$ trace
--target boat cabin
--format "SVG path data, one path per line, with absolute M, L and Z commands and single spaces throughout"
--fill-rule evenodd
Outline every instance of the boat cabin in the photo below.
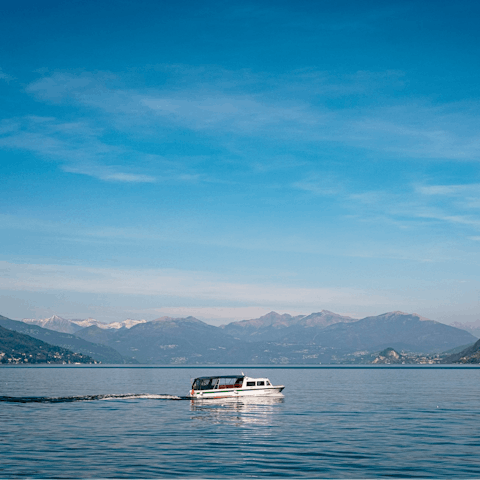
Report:
M 218 389 L 237 388 L 241 388 L 243 385 L 244 376 L 219 376 L 215 377 L 200 377 L 195 379 L 192 385 L 192 389 L 197 390 L 211 390 Z
M 257 379 L 247 377 L 246 380 L 245 386 L 248 387 L 259 387 L 272 386 L 269 380 L 265 378 L 261 378 Z
M 267 378 L 252 378 L 240 375 L 241 376 L 226 376 L 204 377 L 196 378 L 193 382 L 192 389 L 196 391 L 242 388 L 269 387 L 273 386 Z

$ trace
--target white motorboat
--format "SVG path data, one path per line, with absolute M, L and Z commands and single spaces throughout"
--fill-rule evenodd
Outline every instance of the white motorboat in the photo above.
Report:
M 190 393 L 190 397 L 195 399 L 222 398 L 246 396 L 283 396 L 281 393 L 285 387 L 282 385 L 273 386 L 268 378 L 252 378 L 243 374 L 235 376 L 217 376 L 199 377 L 194 379 Z

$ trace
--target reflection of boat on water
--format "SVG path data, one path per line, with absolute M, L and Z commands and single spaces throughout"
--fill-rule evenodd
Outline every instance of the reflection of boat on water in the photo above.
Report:
M 254 378 L 248 377 L 243 374 L 235 376 L 219 376 L 199 377 L 194 379 L 190 393 L 190 397 L 195 400 L 204 399 L 210 399 L 246 397 L 266 397 L 283 396 L 281 393 L 284 388 L 283 384 L 275 386 L 266 378 Z
M 206 408 L 215 407 L 238 410 L 254 411 L 258 409 L 263 409 L 263 407 L 277 404 L 281 404 L 285 402 L 285 397 L 282 395 L 272 396 L 262 396 L 225 397 L 211 400 L 215 400 L 216 401 L 206 402 L 191 402 L 192 408 L 194 410 L 202 410 Z
M 238 426 L 249 424 L 263 425 L 267 426 L 271 425 L 272 417 L 278 409 L 285 401 L 285 397 L 281 394 L 276 396 L 257 396 L 227 397 L 205 401 L 191 400 L 192 420 L 206 422 L 210 424 L 233 424 Z M 265 435 L 269 429 L 263 431 Z

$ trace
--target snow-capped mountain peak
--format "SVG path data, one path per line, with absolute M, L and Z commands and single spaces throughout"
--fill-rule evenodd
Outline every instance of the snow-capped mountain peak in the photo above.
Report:
M 72 320 L 72 322 L 79 326 L 83 328 L 89 327 L 94 325 L 102 329 L 116 329 L 125 328 L 129 329 L 134 326 L 140 323 L 146 323 L 146 320 L 137 320 L 129 319 L 120 322 L 116 322 L 104 323 L 92 318 L 89 318 L 84 320 Z
M 32 325 L 36 325 L 48 329 L 65 333 L 74 333 L 80 329 L 72 322 L 57 315 L 53 315 L 52 317 L 41 319 L 23 319 L 22 322 Z

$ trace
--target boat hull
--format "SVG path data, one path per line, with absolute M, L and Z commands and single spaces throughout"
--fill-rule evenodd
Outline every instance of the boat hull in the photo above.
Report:
M 194 390 L 190 395 L 191 398 L 197 400 L 204 399 L 227 398 L 249 397 L 258 396 L 283 396 L 282 391 L 285 387 L 283 386 L 274 386 L 262 388 L 239 388 L 224 390 L 221 389 L 201 391 Z

